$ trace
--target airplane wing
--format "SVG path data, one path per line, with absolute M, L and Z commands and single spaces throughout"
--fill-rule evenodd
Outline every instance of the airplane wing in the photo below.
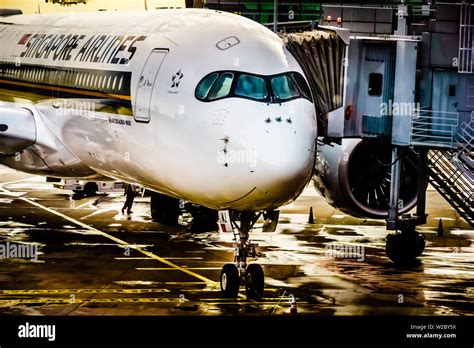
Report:
M 0 154 L 5 155 L 13 155 L 36 143 L 36 126 L 34 116 L 31 111 L 25 108 L 16 108 L 0 107 Z

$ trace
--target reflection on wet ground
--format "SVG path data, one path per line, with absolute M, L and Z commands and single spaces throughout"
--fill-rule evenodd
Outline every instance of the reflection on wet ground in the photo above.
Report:
M 273 233 L 263 233 L 258 227 L 252 234 L 252 241 L 259 244 L 257 261 L 264 266 L 266 280 L 265 298 L 261 300 L 247 299 L 244 292 L 235 300 L 221 299 L 218 281 L 221 267 L 233 258 L 232 235 L 211 231 L 191 232 L 187 226 L 190 218 L 183 215 L 181 227 L 172 227 L 153 223 L 149 217 L 148 198 L 137 198 L 132 217 L 119 214 L 124 195 L 117 193 L 89 198 L 73 197 L 68 192 L 56 190 L 41 178 L 10 172 L 0 175 L 5 190 L 0 192 L 0 246 L 8 243 L 35 246 L 40 251 L 37 259 L 0 258 L 0 314 L 65 315 L 225 315 L 233 314 L 274 315 L 289 313 L 290 307 L 288 300 L 292 294 L 296 297 L 298 312 L 322 315 L 379 315 L 390 314 L 413 315 L 471 315 L 474 311 L 474 249 L 473 245 L 474 233 L 434 191 L 429 191 L 429 225 L 419 229 L 427 235 L 427 247 L 419 263 L 409 268 L 397 268 L 386 258 L 384 250 L 385 226 L 381 221 L 354 219 L 328 206 L 310 186 L 297 201 L 283 208 L 278 229 Z M 336 246 L 356 246 L 359 254 L 327 253 Z M 437 237 L 437 221 L 443 218 L 445 236 Z M 309 206 L 314 208 L 316 224 L 307 224 Z

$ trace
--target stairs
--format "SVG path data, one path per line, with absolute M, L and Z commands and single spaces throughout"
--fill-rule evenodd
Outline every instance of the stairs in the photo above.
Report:
M 469 123 L 465 122 L 461 124 L 456 135 L 458 146 L 458 150 L 430 150 L 428 154 L 428 170 L 430 177 L 430 183 L 453 207 L 470 225 L 474 227 L 474 125 L 474 119 Z

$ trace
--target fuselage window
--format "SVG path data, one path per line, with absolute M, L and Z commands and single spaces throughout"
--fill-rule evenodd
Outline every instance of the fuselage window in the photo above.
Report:
M 111 89 L 113 90 L 111 91 L 114 91 L 116 87 L 117 77 L 118 76 L 114 76 L 114 77 Z
M 84 86 L 85 88 L 89 88 L 91 76 L 90 74 L 86 74 L 85 80 L 84 82 Z
M 97 88 L 95 89 L 100 91 L 102 88 L 101 89 L 103 78 L 105 77 L 102 75 L 98 75 L 96 87 Z
M 79 81 L 79 73 L 77 72 L 75 72 L 74 84 L 73 87 L 78 87 Z
M 94 74 L 93 77 L 92 89 L 95 90 L 97 89 L 98 75 Z
M 265 80 L 263 78 L 251 75 L 241 74 L 237 79 L 235 89 L 235 95 L 246 98 L 249 98 L 257 100 L 264 100 L 268 98 L 268 93 Z
M 228 72 L 221 74 L 219 78 L 214 85 L 210 94 L 209 97 L 210 100 L 226 97 L 230 92 L 234 75 L 233 73 L 226 73 Z
M 65 83 L 67 87 L 70 87 L 71 85 L 72 73 L 71 71 L 67 71 L 66 76 L 66 83 Z
M 201 99 L 205 99 L 207 96 L 211 88 L 216 80 L 218 76 L 218 74 L 217 73 L 213 73 L 204 78 L 198 85 L 196 91 L 196 96 Z
M 119 81 L 118 88 L 119 92 L 122 88 L 123 82 L 123 76 L 121 76 Z

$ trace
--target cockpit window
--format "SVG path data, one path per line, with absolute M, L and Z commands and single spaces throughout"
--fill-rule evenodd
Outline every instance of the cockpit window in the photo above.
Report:
M 211 88 L 219 75 L 218 73 L 214 73 L 207 75 L 198 85 L 196 91 L 196 96 L 201 99 L 205 99 L 207 96 Z
M 300 93 L 292 77 L 288 73 L 283 75 L 277 76 L 272 78 L 271 81 L 272 90 L 274 95 L 279 101 L 283 101 L 291 99 L 295 97 L 299 97 Z
M 235 71 L 220 71 L 208 74 L 198 83 L 195 93 L 196 98 L 204 102 L 209 102 L 224 98 L 243 98 L 268 103 L 281 103 L 300 98 L 305 98 L 312 102 L 311 93 L 306 81 L 302 75 L 296 72 L 288 72 L 275 75 L 267 76 Z
M 235 95 L 249 98 L 257 100 L 264 100 L 268 97 L 268 93 L 265 80 L 263 78 L 255 76 L 245 74 L 241 74 L 238 78 L 236 84 L 235 91 Z
M 291 74 L 295 81 L 298 87 L 304 98 L 311 100 L 312 98 L 310 89 L 306 81 L 302 75 L 294 72 L 294 73 Z
M 214 85 L 210 94 L 209 95 L 209 100 L 212 100 L 221 98 L 226 97 L 229 93 L 231 89 L 232 83 L 234 76 L 234 74 L 229 72 L 224 72 L 226 73 L 221 74 L 219 78 Z

